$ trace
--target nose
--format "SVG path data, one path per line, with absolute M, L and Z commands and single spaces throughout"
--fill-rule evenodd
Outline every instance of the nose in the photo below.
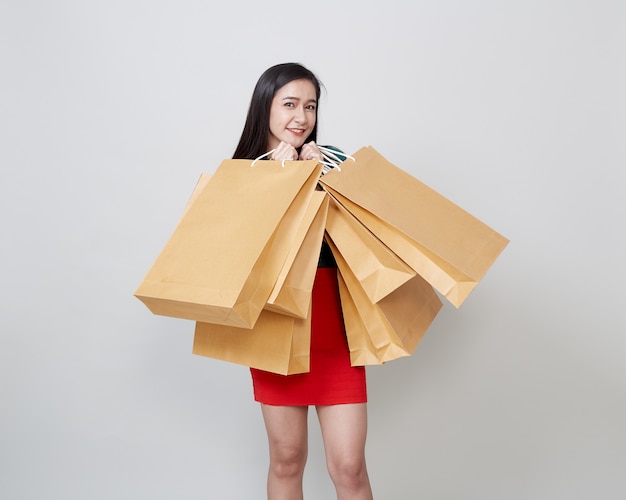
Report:
M 307 119 L 304 107 L 300 106 L 298 106 L 296 111 L 295 118 L 298 123 L 304 123 Z

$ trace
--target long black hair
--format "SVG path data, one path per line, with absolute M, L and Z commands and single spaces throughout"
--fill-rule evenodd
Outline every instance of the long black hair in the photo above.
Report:
M 270 111 L 273 98 L 278 90 L 291 81 L 303 79 L 309 80 L 315 87 L 317 100 L 316 113 L 316 124 L 305 142 L 317 141 L 317 116 L 319 109 L 319 100 L 321 92 L 321 84 L 317 77 L 308 69 L 297 63 L 282 63 L 269 68 L 260 77 L 254 89 L 242 134 L 237 147 L 233 155 L 233 159 L 253 159 L 267 152 L 270 131 L 269 130 Z

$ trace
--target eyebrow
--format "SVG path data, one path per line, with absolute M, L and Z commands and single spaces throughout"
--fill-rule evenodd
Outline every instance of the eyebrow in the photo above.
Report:
M 288 96 L 283 98 L 281 99 L 283 100 L 301 100 L 301 99 L 297 97 Z M 318 103 L 316 99 L 311 99 L 306 102 Z

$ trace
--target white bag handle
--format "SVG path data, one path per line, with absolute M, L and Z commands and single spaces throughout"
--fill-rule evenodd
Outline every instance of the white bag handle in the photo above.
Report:
M 324 167 L 321 175 L 327 174 L 330 170 L 335 169 L 341 172 L 340 164 L 346 160 L 341 160 L 337 155 L 339 154 L 347 159 L 351 159 L 352 161 L 356 161 L 352 156 L 342 153 L 330 148 L 318 145 L 318 149 L 322 152 L 322 161 L 320 162 Z
M 266 157 L 270 157 L 271 155 L 275 150 L 276 149 L 273 149 L 261 155 L 254 159 L 252 163 L 251 162 L 251 167 L 254 167 L 255 163 L 260 160 Z M 285 161 L 284 158 L 281 163 L 281 165 L 284 169 L 286 159 Z
M 322 158 L 319 162 L 323 165 L 323 169 L 321 175 L 327 174 L 330 170 L 335 169 L 341 172 L 340 164 L 346 160 L 341 160 L 337 154 L 340 154 L 347 159 L 351 159 L 352 161 L 356 161 L 353 157 L 344 153 L 339 153 L 335 150 L 330 148 L 317 145 L 322 154 Z M 251 166 L 253 168 L 256 162 L 266 157 L 270 157 L 275 150 L 273 149 L 259 156 L 252 161 Z M 282 160 L 281 165 L 284 168 L 286 160 Z

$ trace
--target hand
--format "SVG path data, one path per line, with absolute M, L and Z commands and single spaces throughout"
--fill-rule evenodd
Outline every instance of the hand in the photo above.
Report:
M 311 141 L 303 146 L 300 153 L 299 160 L 309 160 L 314 159 L 318 161 L 322 161 L 322 154 L 315 142 Z
M 295 148 L 291 145 L 287 143 L 281 141 L 272 154 L 270 159 L 278 161 L 288 160 L 290 161 L 298 159 L 298 154 Z

